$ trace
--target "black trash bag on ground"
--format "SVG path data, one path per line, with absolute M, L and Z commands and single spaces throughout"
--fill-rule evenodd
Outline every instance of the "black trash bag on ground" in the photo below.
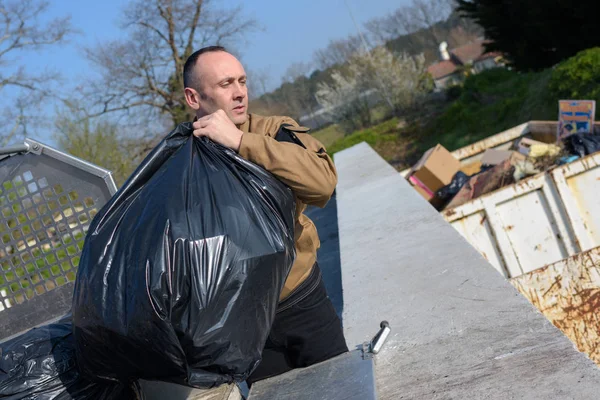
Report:
M 600 135 L 598 135 L 587 133 L 576 133 L 571 135 L 570 135 L 563 139 L 566 147 L 570 154 L 576 155 L 580 157 L 584 157 L 594 153 L 600 151 Z
M 435 195 L 439 199 L 441 203 L 446 204 L 456 195 L 465 184 L 469 181 L 470 177 L 463 172 L 459 170 L 453 177 L 451 183 L 443 187 L 436 192 Z
M 258 363 L 273 321 L 280 294 L 295 257 L 294 242 L 295 201 L 292 191 L 267 171 L 245 160 L 234 152 L 208 140 L 192 137 L 191 123 L 183 123 L 171 132 L 147 157 L 124 185 L 94 218 L 88 232 L 80 261 L 74 292 L 73 306 L 74 328 L 78 362 L 83 372 L 92 377 L 120 380 L 144 379 L 166 381 L 201 388 L 209 388 L 225 383 L 245 380 Z
M 80 375 L 76 367 L 75 356 L 75 347 L 70 317 L 66 317 L 55 323 L 33 329 L 0 345 L 0 399 L 12 400 L 23 399 L 50 400 L 117 400 L 142 399 L 137 383 L 128 385 L 117 383 L 99 383 L 93 382 Z

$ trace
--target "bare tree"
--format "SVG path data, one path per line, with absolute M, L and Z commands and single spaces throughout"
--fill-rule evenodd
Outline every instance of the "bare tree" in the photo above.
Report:
M 305 62 L 295 62 L 290 65 L 286 70 L 282 78 L 284 82 L 292 82 L 296 81 L 299 77 L 308 77 L 314 68 L 311 63 Z
M 147 124 L 148 120 L 157 123 L 161 121 L 166 125 L 192 120 L 193 116 L 187 107 L 183 94 L 183 67 L 186 60 L 195 50 L 206 45 L 225 45 L 235 52 L 244 42 L 245 33 L 259 28 L 255 20 L 243 17 L 241 7 L 225 10 L 216 8 L 211 0 L 132 0 L 126 10 L 124 27 L 128 33 L 128 39 L 104 44 L 87 51 L 88 57 L 101 73 L 101 79 L 88 87 L 89 91 L 88 97 L 94 99 L 88 116 L 93 117 L 108 113 L 116 113 L 126 117 L 129 124 L 136 120 Z
M 282 79 L 283 83 L 287 82 L 293 85 L 293 91 L 288 92 L 288 97 L 287 102 L 289 107 L 293 109 L 295 114 L 300 116 L 304 114 L 311 113 L 313 109 L 312 105 L 314 101 L 313 95 L 308 78 L 313 68 L 309 63 L 297 62 L 290 65 L 287 69 Z
M 408 9 L 411 20 L 415 22 L 418 28 L 416 29 L 422 29 L 428 33 L 431 39 L 431 45 L 436 46 L 441 42 L 445 40 L 440 34 L 437 24 L 445 20 L 446 20 L 452 11 L 453 4 L 451 0 L 412 0 L 411 6 Z
M 31 51 L 38 51 L 57 44 L 64 43 L 69 35 L 74 32 L 71 26 L 70 17 L 58 18 L 45 22 L 41 21 L 49 6 L 48 1 L 36 0 L 22 0 L 20 1 L 0 1 L 0 30 L 2 34 L 0 38 L 0 90 L 12 88 L 10 96 L 4 96 L 4 108 L 0 116 L 0 122 L 5 128 L 0 137 L 0 144 L 5 144 L 17 136 L 23 134 L 32 118 L 40 115 L 36 107 L 36 99 L 40 101 L 56 95 L 51 89 L 52 83 L 56 82 L 58 75 L 50 72 L 33 72 L 24 65 L 16 61 L 17 57 Z
M 427 43 L 432 46 L 437 46 L 441 41 L 445 40 L 441 34 L 437 24 L 447 19 L 450 14 L 455 7 L 454 0 L 412 0 L 411 4 L 397 9 L 392 13 L 384 17 L 374 19 L 366 23 L 365 27 L 369 35 L 375 43 L 382 44 L 403 35 L 409 35 L 420 30 L 424 31 L 428 38 Z M 411 37 L 407 37 L 410 47 L 417 45 Z
M 389 40 L 397 38 L 398 36 L 405 35 L 412 33 L 419 28 L 417 25 L 409 16 L 410 12 L 408 7 L 402 7 L 397 9 L 392 13 L 383 17 L 375 18 L 367 22 L 365 25 L 366 30 L 371 40 L 379 44 L 382 44 Z
M 258 99 L 263 95 L 269 92 L 271 81 L 271 75 L 267 69 L 255 70 L 251 70 L 246 67 L 246 72 L 248 76 L 247 82 L 248 86 L 248 91 L 250 99 Z
M 349 36 L 347 39 L 331 40 L 327 47 L 324 49 L 320 49 L 315 52 L 314 59 L 317 65 L 321 70 L 325 70 L 336 65 L 340 65 L 344 63 L 354 54 L 361 50 L 363 45 L 359 36 Z
M 249 108 L 255 113 L 263 115 L 267 115 L 286 114 L 285 109 L 281 103 L 274 100 L 272 97 L 270 92 L 272 84 L 272 76 L 267 69 L 254 70 L 246 68 L 246 72 L 248 76 L 247 80 L 249 101 Z
M 458 26 L 451 30 L 448 35 L 448 39 L 446 40 L 451 47 L 457 47 L 467 43 L 472 42 L 476 40 L 483 35 L 476 31 L 476 26 L 475 29 L 468 26 L 466 30 L 463 26 Z M 464 21 L 467 23 L 469 21 Z

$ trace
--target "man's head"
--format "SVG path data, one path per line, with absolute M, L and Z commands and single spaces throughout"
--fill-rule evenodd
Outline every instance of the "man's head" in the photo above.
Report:
M 221 108 L 236 125 L 242 125 L 247 119 L 248 99 L 247 95 L 246 74 L 243 67 L 239 61 L 222 47 L 218 46 L 209 46 L 201 49 L 192 54 L 185 63 L 183 74 L 186 100 L 189 106 L 196 111 L 196 116 L 201 117 L 215 112 Z

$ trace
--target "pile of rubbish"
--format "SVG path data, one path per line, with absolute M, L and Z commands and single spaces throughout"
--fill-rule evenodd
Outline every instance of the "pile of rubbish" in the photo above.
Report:
M 522 137 L 514 141 L 508 150 L 489 149 L 484 152 L 480 159 L 464 166 L 447 150 L 439 144 L 426 152 L 411 169 L 407 176 L 408 181 L 417 191 L 439 211 L 457 207 L 469 201 L 501 188 L 518 182 L 525 178 L 547 171 L 556 166 L 563 165 L 600 151 L 600 133 L 576 133 L 566 137 L 559 143 L 545 143 L 526 137 Z
M 275 315 L 280 293 L 295 258 L 294 241 L 295 199 L 291 190 L 268 172 L 242 158 L 234 152 L 208 140 L 195 138 L 190 123 L 178 126 L 151 152 L 123 186 L 93 219 L 86 238 L 76 279 L 71 313 L 59 322 L 33 330 L 0 345 L 0 399 L 140 399 L 137 381 L 141 379 L 170 382 L 197 388 L 211 388 L 222 384 L 244 381 L 258 364 Z

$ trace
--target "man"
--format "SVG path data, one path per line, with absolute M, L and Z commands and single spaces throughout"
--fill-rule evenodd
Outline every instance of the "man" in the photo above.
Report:
M 248 384 L 300 367 L 309 366 L 348 351 L 339 319 L 327 295 L 316 259 L 316 253 L 320 244 L 315 225 L 303 213 L 307 205 L 324 207 L 330 198 L 337 183 L 337 174 L 333 163 L 321 143 L 310 135 L 292 119 L 287 117 L 265 117 L 248 113 L 247 78 L 243 67 L 237 59 L 220 46 L 211 46 L 199 50 L 190 56 L 184 67 L 184 81 L 186 102 L 196 112 L 196 119 L 193 124 L 194 134 L 199 137 L 205 136 L 214 141 L 234 150 L 247 160 L 263 167 L 292 189 L 296 197 L 295 244 L 297 256 L 281 294 L 277 313 L 259 365 L 248 380 Z M 282 142 L 273 139 L 285 123 L 301 143 Z

